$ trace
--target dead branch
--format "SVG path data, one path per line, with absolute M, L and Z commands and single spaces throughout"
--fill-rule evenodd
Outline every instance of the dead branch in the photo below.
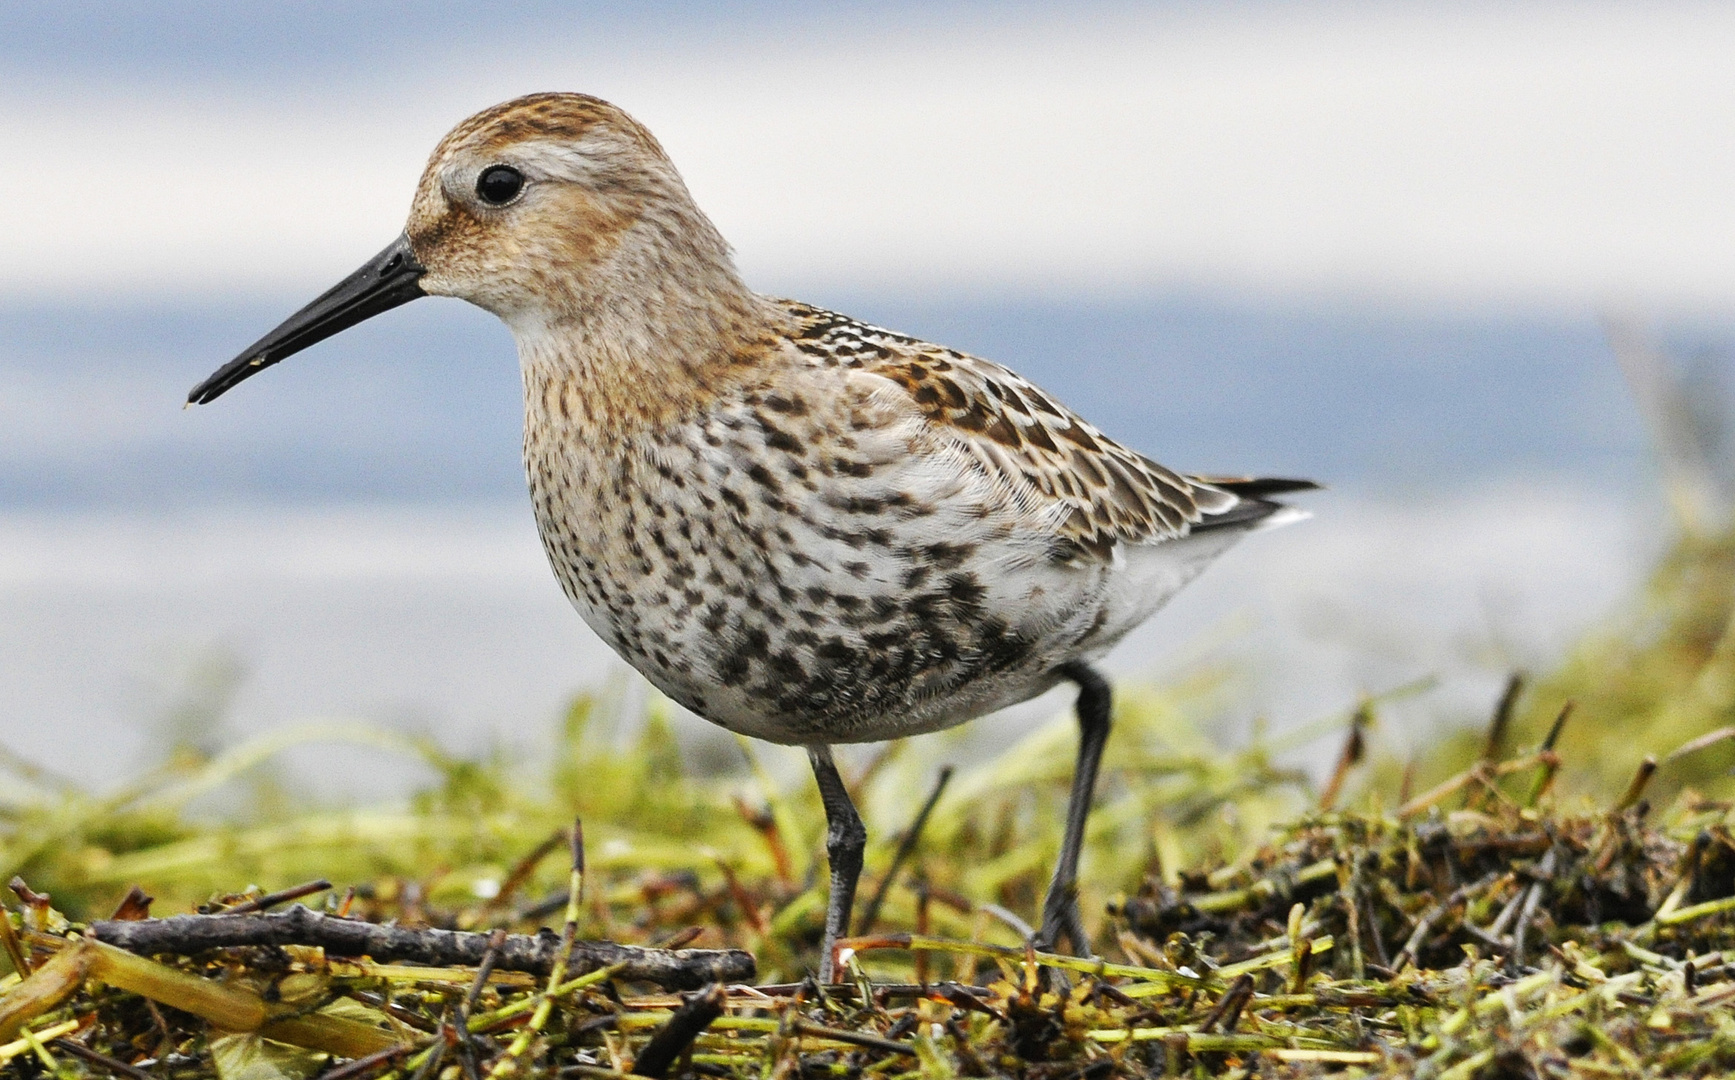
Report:
M 727 998 L 722 985 L 712 984 L 683 1003 L 655 1033 L 638 1055 L 632 1070 L 637 1075 L 661 1079 L 701 1033 L 705 1031 L 723 1012 L 727 1004 Z
M 216 948 L 293 945 L 323 948 L 328 955 L 350 957 L 368 956 L 379 962 L 409 962 L 440 966 L 479 966 L 489 950 L 489 934 L 431 929 L 407 929 L 327 916 L 297 904 L 283 913 L 236 915 L 186 915 L 136 921 L 98 921 L 89 930 L 98 940 L 141 955 L 192 955 Z M 663 950 L 596 941 L 580 941 L 573 944 L 568 963 L 569 974 L 578 975 L 619 963 L 621 980 L 650 982 L 669 989 L 698 989 L 712 982 L 751 982 L 756 970 L 752 955 L 741 950 Z M 560 950 L 560 936 L 546 929 L 534 936 L 507 935 L 496 962 L 499 969 L 548 975 Z

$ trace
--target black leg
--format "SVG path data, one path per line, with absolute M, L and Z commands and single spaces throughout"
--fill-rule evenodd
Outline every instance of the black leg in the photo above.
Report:
M 1053 950 L 1063 932 L 1071 941 L 1075 954 L 1086 958 L 1092 955 L 1077 900 L 1077 867 L 1102 755 L 1111 728 L 1111 692 L 1109 684 L 1098 672 L 1081 662 L 1063 666 L 1060 672 L 1080 687 L 1075 709 L 1080 728 L 1079 752 L 1069 800 L 1064 837 L 1054 875 L 1044 901 L 1042 920 L 1036 943 L 1040 949 Z
M 833 977 L 835 943 L 848 935 L 854 896 L 862 866 L 867 834 L 833 761 L 829 746 L 809 747 L 809 756 L 818 785 L 828 823 L 827 846 L 831 880 L 823 950 L 819 978 L 822 983 L 830 982 Z

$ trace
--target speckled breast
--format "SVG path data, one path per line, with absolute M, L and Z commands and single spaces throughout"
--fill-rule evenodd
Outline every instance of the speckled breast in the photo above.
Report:
M 612 441 L 582 440 L 533 414 L 526 430 L 525 460 L 542 539 L 556 573 L 579 613 L 612 648 L 679 704 L 733 731 L 786 743 L 868 741 L 942 728 L 1040 692 L 1055 681 L 1050 671 L 1088 630 L 1103 602 L 1104 574 L 1055 564 L 1045 543 L 994 500 L 967 466 L 922 441 L 920 424 L 868 398 L 822 393 L 798 384 L 754 389 L 687 422 Z

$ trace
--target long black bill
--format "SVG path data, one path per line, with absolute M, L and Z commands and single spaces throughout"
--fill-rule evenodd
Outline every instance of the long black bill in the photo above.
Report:
M 194 388 L 187 399 L 190 404 L 208 403 L 259 371 L 375 315 L 425 295 L 419 282 L 426 269 L 415 259 L 407 235 L 402 236 L 344 280 L 301 309 Z

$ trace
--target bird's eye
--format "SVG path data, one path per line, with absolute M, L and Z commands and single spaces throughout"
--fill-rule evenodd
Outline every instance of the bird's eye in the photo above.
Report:
M 524 176 L 517 170 L 507 165 L 496 165 L 483 170 L 478 179 L 476 187 L 477 195 L 486 203 L 497 206 L 502 206 L 512 201 L 520 192 L 524 183 Z

